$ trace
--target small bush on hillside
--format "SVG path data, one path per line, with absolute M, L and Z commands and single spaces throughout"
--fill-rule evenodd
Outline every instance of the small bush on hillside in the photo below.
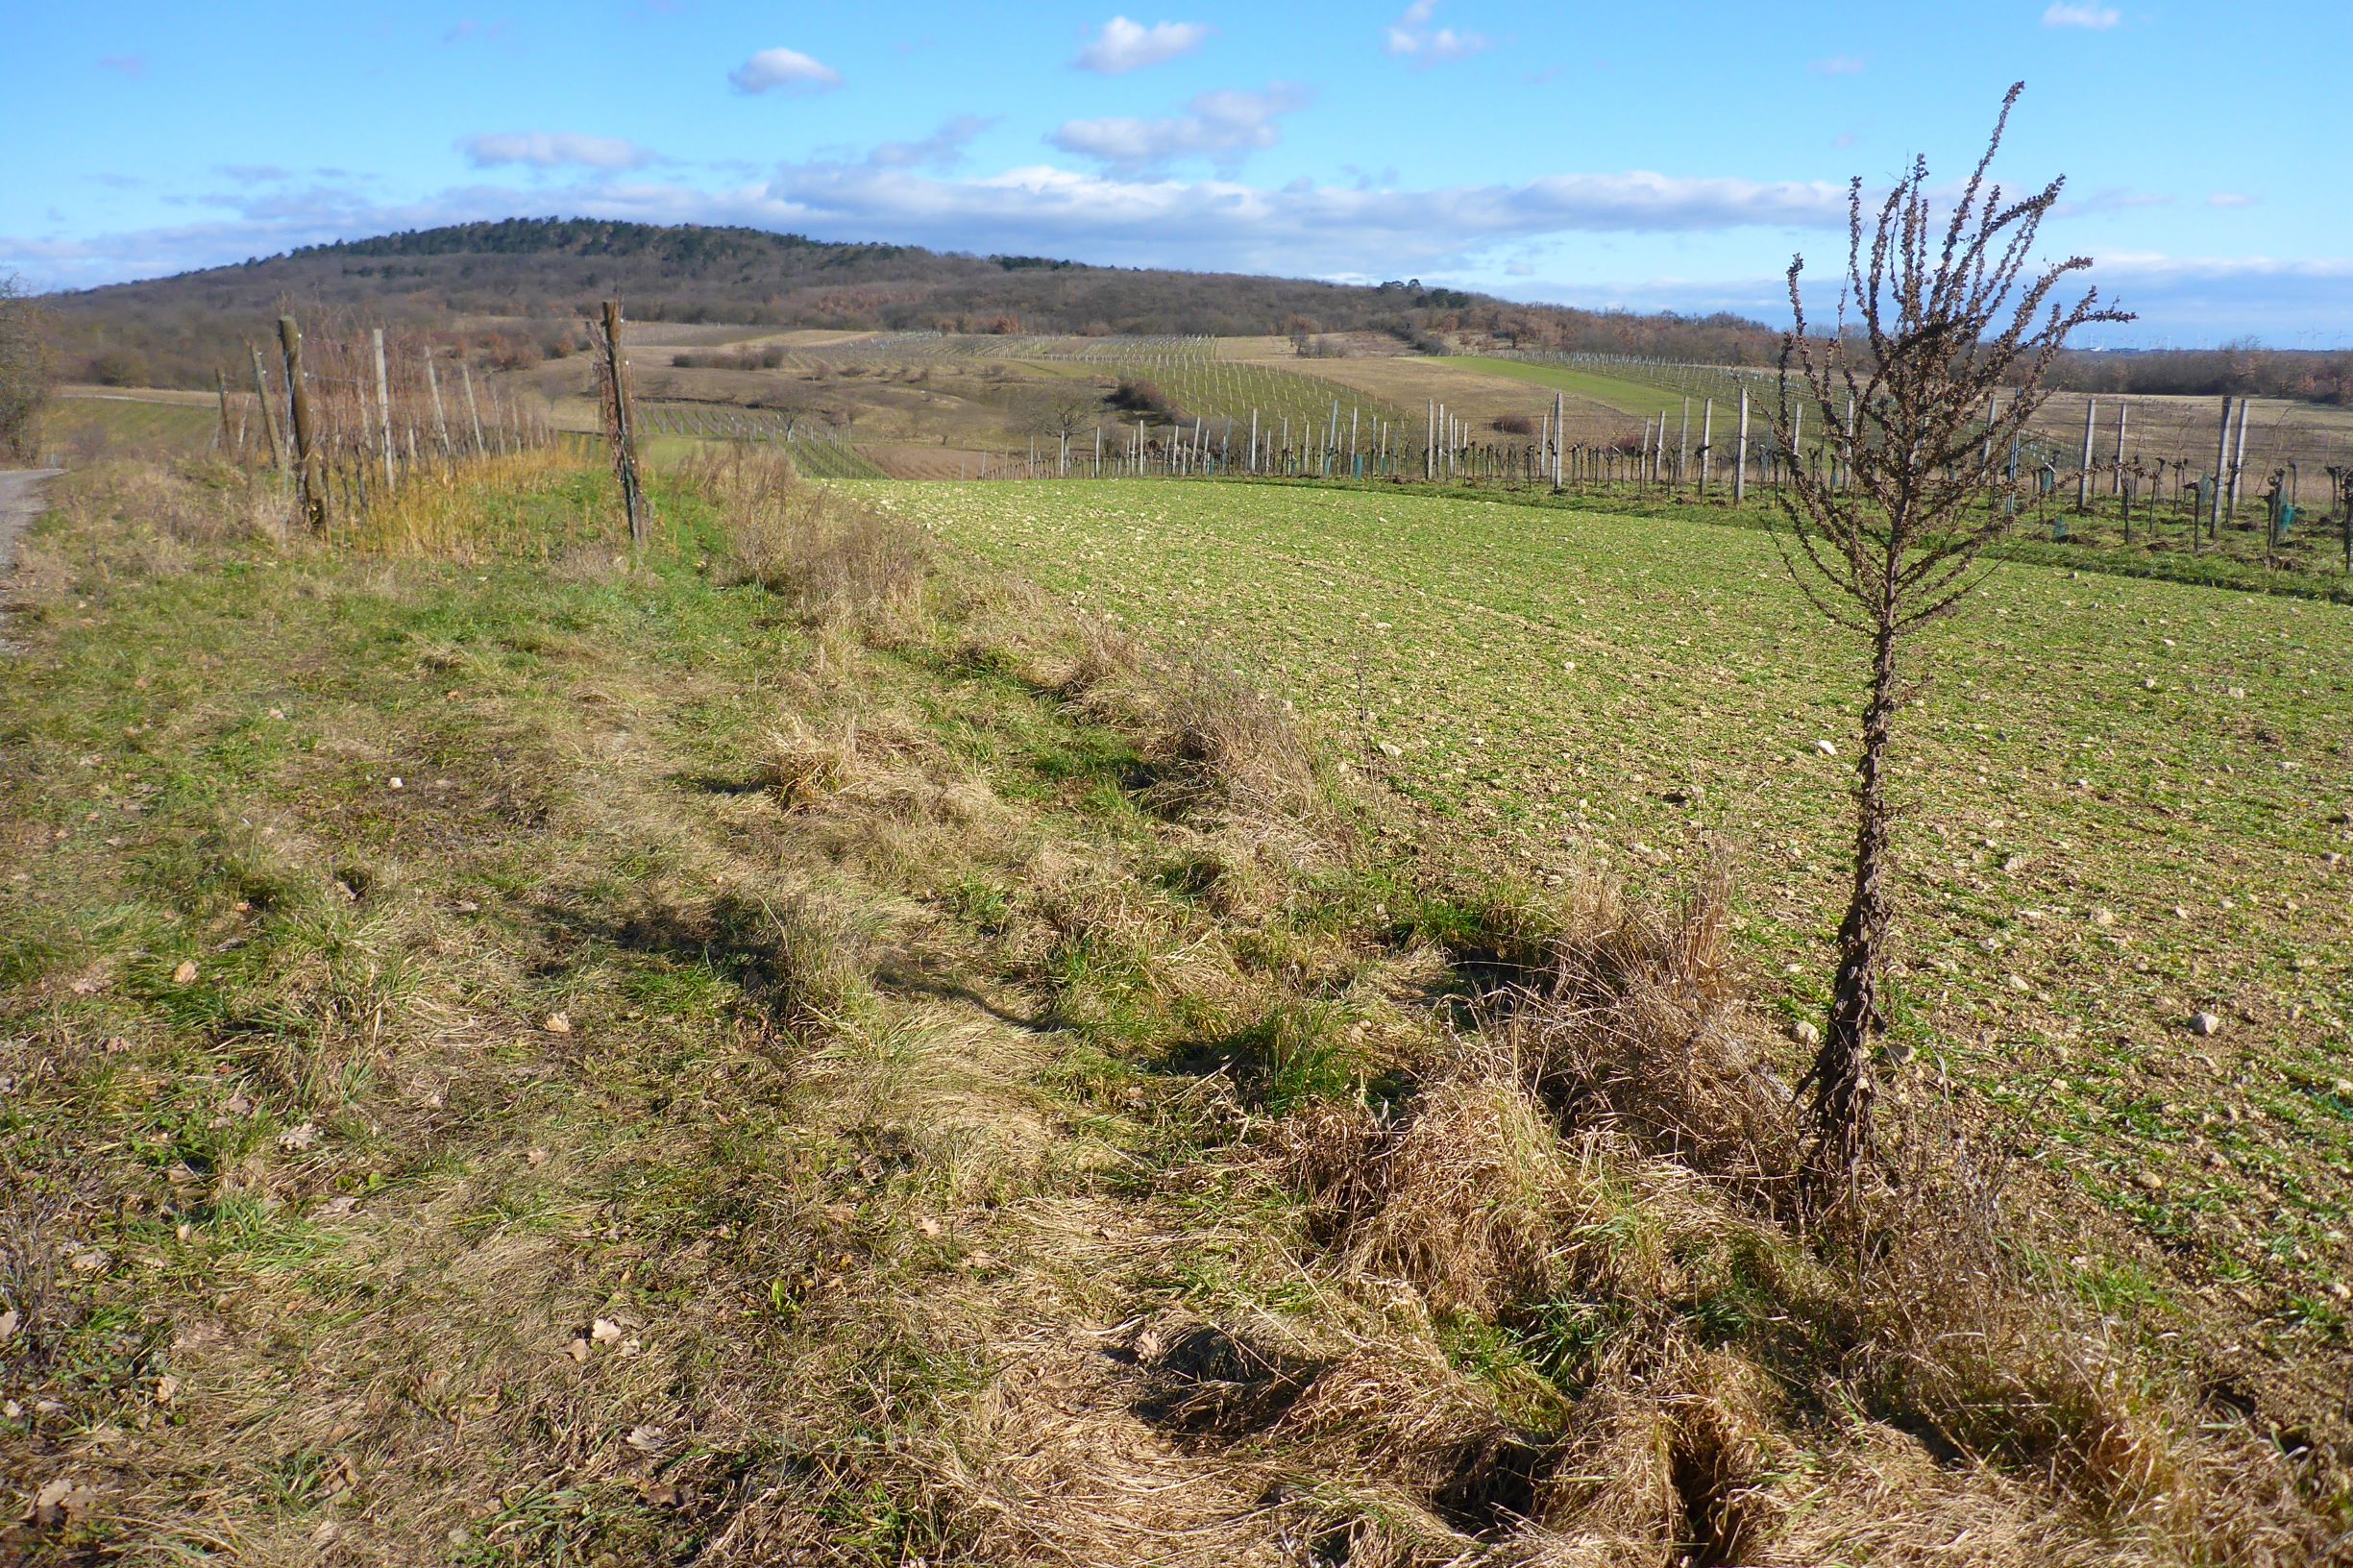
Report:
M 1142 379 L 1122 379 L 1110 399 L 1114 406 L 1132 413 L 1154 415 L 1162 418 L 1181 420 L 1185 415 L 1172 397 L 1156 382 Z

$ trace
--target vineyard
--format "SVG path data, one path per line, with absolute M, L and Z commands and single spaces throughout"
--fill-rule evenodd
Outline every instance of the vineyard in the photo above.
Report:
M 674 455 L 703 441 L 740 441 L 781 446 L 793 458 L 797 469 L 809 478 L 879 478 L 883 471 L 860 453 L 849 440 L 821 424 L 797 420 L 774 410 L 706 406 L 670 403 L 648 403 L 641 405 L 640 430 L 649 441 L 651 456 Z

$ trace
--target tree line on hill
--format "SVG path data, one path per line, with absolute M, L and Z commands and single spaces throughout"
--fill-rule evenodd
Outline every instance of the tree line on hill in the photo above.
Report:
M 1762 367 L 1777 362 L 1781 333 L 1737 314 L 1643 314 L 1521 303 L 1403 280 L 1363 286 L 1262 276 L 1110 267 L 1028 256 L 982 257 L 880 243 L 834 243 L 748 228 L 551 218 L 472 223 L 323 245 L 167 278 L 52 296 L 60 368 L 66 379 L 126 385 L 209 386 L 215 368 L 233 366 L 282 309 L 363 311 L 372 323 L 460 335 L 486 361 L 511 369 L 585 347 L 583 319 L 601 298 L 623 297 L 635 320 L 677 323 L 1010 334 L 1287 336 L 1310 343 L 1351 332 L 1385 332 L 1424 353 L 1466 345 L 1532 352 L 1623 355 L 1679 362 Z M 2175 354 L 2073 354 L 2053 372 L 2054 386 L 2122 393 L 2226 392 L 2353 401 L 2353 355 L 2293 354 L 2241 346 Z

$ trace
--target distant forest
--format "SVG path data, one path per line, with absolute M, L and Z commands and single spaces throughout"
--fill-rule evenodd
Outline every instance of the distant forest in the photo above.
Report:
M 470 345 L 493 362 L 513 367 L 577 351 L 581 321 L 601 298 L 620 297 L 638 320 L 810 328 L 994 333 L 1242 335 L 1382 331 L 1424 350 L 1461 344 L 1536 352 L 1630 355 L 1684 362 L 1762 366 L 1777 358 L 1779 332 L 1738 315 L 1642 314 L 1522 304 L 1405 280 L 1362 286 L 1244 275 L 1105 267 L 1035 257 L 946 254 L 907 246 L 830 242 L 746 228 L 544 218 L 466 224 L 325 245 L 158 280 L 49 297 L 60 321 L 61 369 L 69 379 L 125 385 L 209 386 L 215 368 L 234 369 L 281 310 L 441 331 L 455 317 L 507 318 L 466 333 Z M 2118 393 L 2245 392 L 2334 402 L 2353 402 L 2353 355 L 2245 349 L 2149 354 L 2072 355 L 2056 379 L 2070 388 Z

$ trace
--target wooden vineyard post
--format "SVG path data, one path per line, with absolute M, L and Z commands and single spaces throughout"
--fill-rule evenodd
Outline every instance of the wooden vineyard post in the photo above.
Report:
M 436 434 L 445 462 L 453 456 L 443 403 L 431 353 L 429 349 L 425 356 L 425 364 L 433 413 Z
M 1745 502 L 1747 458 L 1750 433 L 1750 398 L 1748 389 L 1744 384 L 1740 393 L 1735 452 L 1735 467 L 1733 480 L 1733 499 L 1736 505 Z
M 1699 450 L 1699 493 L 1703 501 L 1707 493 L 1710 479 L 1712 448 L 1712 398 L 1704 400 L 1701 444 Z
M 2215 477 L 2211 497 L 2209 537 L 2218 539 L 2218 530 L 2221 519 L 2223 490 L 2230 462 L 2231 417 L 2233 401 L 2230 395 L 2223 395 Z
M 2236 435 L 2232 448 L 2228 479 L 2228 514 L 2235 523 L 2236 509 L 2241 500 L 2241 482 L 2246 459 L 2246 435 L 2251 398 L 2243 397 L 2240 400 Z
M 219 428 L 217 438 L 220 450 L 225 457 L 232 456 L 233 434 L 230 414 L 230 405 L 225 374 L 216 365 L 216 385 L 218 397 Z
M 469 364 L 461 360 L 461 373 L 466 402 L 473 432 L 473 448 L 475 455 L 481 456 L 485 452 L 481 423 Z
M 605 301 L 602 307 L 606 393 L 606 428 L 616 472 L 620 480 L 632 545 L 642 549 L 648 543 L 649 529 L 644 500 L 640 488 L 632 421 L 625 375 L 626 361 L 622 350 L 623 314 L 618 301 Z
M 1673 481 L 1679 491 L 1685 481 L 1689 452 L 1689 399 L 1686 395 L 1681 401 L 1681 410 L 1679 430 L 1678 458 L 1674 469 Z
M 273 466 L 282 470 L 286 466 L 284 454 L 266 384 L 266 373 L 259 347 L 249 344 L 253 365 L 259 418 Z
M 302 373 L 301 334 L 293 316 L 279 317 L 279 331 L 292 409 L 295 461 L 298 477 L 300 509 L 313 533 L 324 535 L 330 527 L 330 510 L 323 458 L 318 447 L 317 430 L 307 386 Z
M 1553 422 L 1553 461 L 1552 468 L 1553 489 L 1557 493 L 1563 488 L 1564 417 L 1565 403 L 1564 394 L 1556 391 Z
M 376 384 L 380 437 L 387 495 L 397 482 L 383 331 L 379 328 L 372 330 L 371 342 Z
M 2120 402 L 2118 408 L 2112 486 L 2112 493 L 2122 494 L 2123 481 L 2129 404 Z
M 2087 398 L 2079 478 L 2077 510 L 2079 514 L 2090 512 L 2091 476 L 2096 414 L 2096 397 Z

